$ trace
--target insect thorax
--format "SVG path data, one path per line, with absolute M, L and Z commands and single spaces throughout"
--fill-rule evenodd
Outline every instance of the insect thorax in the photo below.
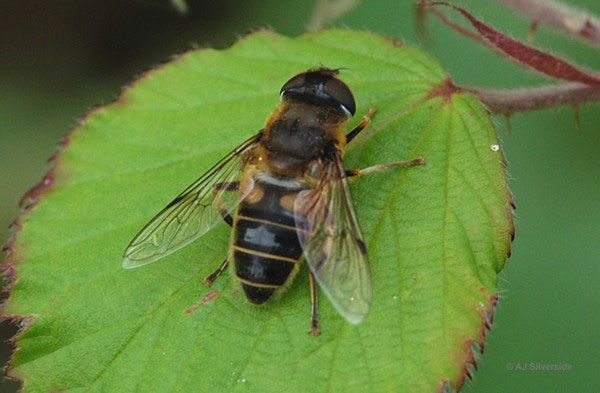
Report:
M 342 130 L 347 118 L 331 108 L 308 104 L 301 102 L 292 101 L 282 103 L 278 109 L 272 115 L 267 125 L 265 136 L 264 145 L 271 159 L 288 161 L 291 165 L 309 162 L 326 154 L 327 150 L 341 143 Z

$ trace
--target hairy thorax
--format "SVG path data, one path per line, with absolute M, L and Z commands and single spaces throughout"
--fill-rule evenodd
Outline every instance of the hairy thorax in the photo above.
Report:
M 268 165 L 262 167 L 268 168 L 273 174 L 288 177 L 302 176 L 310 168 L 311 164 L 327 156 L 329 151 L 344 148 L 344 137 L 341 131 L 345 124 L 346 118 L 327 108 L 303 103 L 293 102 L 295 103 L 283 103 L 271 116 L 264 131 L 264 135 L 259 153 L 259 159 Z

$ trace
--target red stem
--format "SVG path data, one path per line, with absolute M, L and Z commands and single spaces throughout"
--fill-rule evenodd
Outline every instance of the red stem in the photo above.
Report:
M 478 97 L 491 112 L 501 114 L 510 115 L 516 112 L 528 111 L 565 104 L 577 106 L 583 103 L 594 102 L 600 102 L 600 88 L 580 83 L 566 83 L 560 85 L 513 89 L 488 89 L 473 87 L 460 87 L 463 89 L 472 93 Z
M 550 0 L 497 0 L 531 18 L 532 24 L 553 26 L 577 37 L 581 38 L 594 45 L 600 46 L 600 20 L 587 12 Z

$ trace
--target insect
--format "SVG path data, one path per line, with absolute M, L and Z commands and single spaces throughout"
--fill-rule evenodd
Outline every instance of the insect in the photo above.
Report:
M 232 151 L 174 199 L 137 234 L 125 251 L 123 263 L 124 268 L 134 268 L 161 259 L 203 235 L 223 219 L 232 229 L 229 254 L 216 270 L 204 279 L 208 286 L 231 264 L 234 279 L 240 283 L 250 303 L 261 304 L 290 284 L 304 258 L 310 268 L 309 281 L 311 305 L 311 334 L 319 335 L 317 291 L 315 285 L 316 281 L 341 315 L 354 324 L 360 323 L 368 313 L 372 298 L 371 277 L 366 248 L 355 213 L 348 185 L 348 178 L 392 168 L 425 164 L 424 158 L 377 165 L 360 170 L 345 170 L 342 159 L 347 143 L 354 139 L 370 122 L 375 110 L 371 109 L 354 130 L 344 135 L 345 124 L 356 113 L 355 100 L 349 87 L 337 77 L 339 70 L 319 68 L 295 75 L 280 88 L 281 101 L 269 118 L 265 127 Z

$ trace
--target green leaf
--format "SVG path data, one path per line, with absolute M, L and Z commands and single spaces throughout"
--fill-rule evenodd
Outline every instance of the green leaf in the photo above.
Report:
M 25 392 L 56 391 L 365 392 L 433 392 L 448 386 L 460 387 L 473 356 L 473 343 L 483 344 L 485 329 L 494 303 L 498 272 L 503 268 L 509 249 L 512 225 L 502 152 L 491 147 L 499 143 L 487 112 L 473 96 L 456 90 L 443 70 L 423 52 L 365 32 L 335 30 L 289 38 L 266 31 L 257 32 L 226 50 L 193 51 L 137 80 L 114 104 L 95 110 L 67 139 L 47 182 L 33 194 L 41 200 L 22 217 L 10 258 L 18 277 L 3 313 L 27 317 L 31 324 L 22 332 L 10 372 L 23 379 Z M 278 89 L 291 75 L 322 64 L 343 69 L 341 76 L 355 92 L 359 116 L 372 107 L 379 109 L 372 126 L 352 143 L 345 159 L 348 169 L 425 156 L 428 165 L 394 170 L 358 178 L 350 186 L 367 244 L 373 273 L 374 303 L 365 322 L 356 327 L 343 320 L 323 296 L 320 304 L 322 336 L 308 336 L 310 308 L 306 266 L 286 293 L 263 308 L 250 305 L 228 275 L 221 277 L 209 291 L 201 280 L 219 264 L 228 251 L 228 227 L 223 224 L 198 241 L 155 264 L 129 271 L 121 267 L 122 252 L 134 235 L 163 206 L 227 152 L 258 130 L 278 101 Z M 204 302 L 192 313 L 185 312 L 204 297 Z

